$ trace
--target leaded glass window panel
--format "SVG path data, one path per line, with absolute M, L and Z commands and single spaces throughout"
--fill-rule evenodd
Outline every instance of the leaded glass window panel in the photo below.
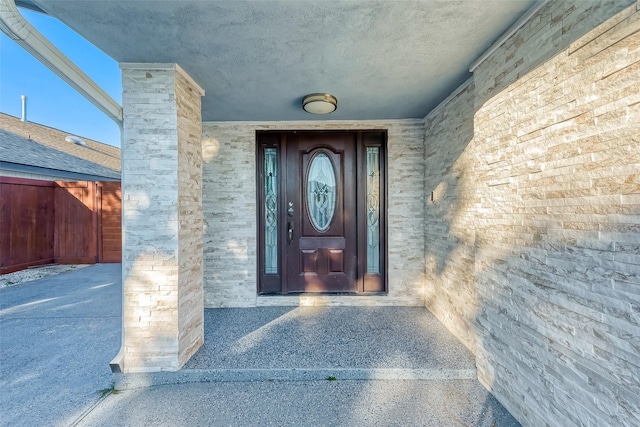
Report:
M 311 222 L 316 229 L 321 232 L 326 231 L 329 227 L 334 215 L 337 196 L 336 179 L 334 169 L 328 156 L 324 153 L 319 153 L 312 159 L 307 179 L 307 195 L 308 212 Z
M 367 147 L 366 158 L 366 168 L 367 172 L 366 193 L 367 237 L 367 273 L 380 273 L 380 188 L 380 156 L 378 147 Z
M 277 148 L 264 148 L 264 193 L 265 231 L 265 274 L 278 274 L 278 269 L 278 193 L 277 170 Z

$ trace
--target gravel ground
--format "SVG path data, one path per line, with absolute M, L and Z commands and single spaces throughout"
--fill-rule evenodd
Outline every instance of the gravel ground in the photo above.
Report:
M 53 265 L 49 265 L 27 268 L 27 269 L 7 274 L 0 275 L 0 288 L 17 285 L 66 272 L 83 268 L 89 266 L 85 264 L 81 265 L 59 265 L 55 264 Z

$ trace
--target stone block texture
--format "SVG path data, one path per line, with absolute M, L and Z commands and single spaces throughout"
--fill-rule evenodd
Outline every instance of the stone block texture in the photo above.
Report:
M 475 70 L 473 78 L 454 98 L 425 118 L 425 303 L 447 327 L 476 353 L 479 380 L 525 425 L 640 426 L 640 192 L 640 3 L 629 1 L 554 1 L 546 3 L 540 11 Z
M 424 207 L 422 201 L 424 186 L 423 124 L 421 120 L 394 120 L 390 121 L 329 122 L 325 121 L 264 123 L 258 122 L 204 122 L 203 127 L 202 150 L 203 158 L 204 261 L 205 307 L 242 307 L 262 305 L 353 305 L 372 304 L 395 305 L 423 305 L 424 249 Z M 292 297 L 258 297 L 257 289 L 256 154 L 256 130 L 363 130 L 384 129 L 388 131 L 388 222 L 389 292 L 387 296 L 354 298 L 318 296 Z
M 476 160 L 473 146 L 474 84 L 470 81 L 464 84 L 464 89 L 446 105 L 429 116 L 425 122 L 425 195 L 424 199 L 425 219 L 425 306 L 469 348 L 474 352 L 476 332 L 474 322 L 478 307 L 474 278 L 476 242 L 475 166 Z
M 123 287 L 124 291 L 123 320 L 124 337 L 123 342 L 125 372 L 178 370 L 203 343 L 202 246 L 202 198 L 200 98 L 204 93 L 176 64 L 122 64 L 124 121 L 123 126 L 123 261 Z

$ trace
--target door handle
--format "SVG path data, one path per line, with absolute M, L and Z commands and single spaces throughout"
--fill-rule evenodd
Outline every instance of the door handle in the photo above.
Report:
M 293 229 L 294 229 L 292 221 L 288 221 L 288 230 L 287 234 L 288 238 L 288 245 L 291 245 L 293 240 Z

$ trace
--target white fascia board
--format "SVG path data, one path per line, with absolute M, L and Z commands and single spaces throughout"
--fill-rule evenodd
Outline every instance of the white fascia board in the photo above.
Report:
M 118 124 L 122 124 L 122 107 L 101 88 L 86 74 L 40 33 L 29 23 L 23 17 L 16 7 L 14 0 L 0 0 L 0 29 L 9 37 L 17 43 L 67 83 Z

